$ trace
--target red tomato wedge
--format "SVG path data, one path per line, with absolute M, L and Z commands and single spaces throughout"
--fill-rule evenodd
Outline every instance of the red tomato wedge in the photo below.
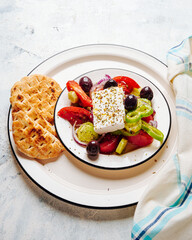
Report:
M 118 86 L 123 87 L 123 89 L 125 93 L 126 94 L 132 93 L 130 92 L 134 89 L 132 88 L 140 88 L 140 87 L 136 81 L 131 78 L 130 78 L 126 76 L 117 76 L 113 78 L 118 84 Z
M 100 144 L 100 153 L 107 154 L 113 153 L 116 149 L 118 145 L 120 138 L 120 136 L 112 135 L 109 133 L 107 133 L 101 141 Z
M 68 120 L 71 124 L 72 125 L 76 122 L 77 124 L 81 124 L 85 122 L 93 122 L 93 117 L 91 113 L 87 110 L 83 108 L 79 107 L 75 107 L 71 106 L 69 107 L 65 107 L 59 110 L 58 115 L 66 120 Z
M 84 107 L 92 107 L 92 101 L 90 97 L 86 94 L 78 83 L 74 81 L 68 81 L 66 85 L 69 92 L 70 91 L 75 91 L 75 92 L 79 98 L 81 102 Z
M 150 115 L 150 116 L 142 118 L 142 120 L 148 123 L 152 120 L 154 120 L 154 119 L 153 115 Z
M 142 120 L 148 123 L 152 120 L 154 120 L 154 117 L 156 113 L 154 109 L 153 112 L 150 116 L 146 117 L 143 117 Z
M 153 142 L 153 138 L 146 133 L 145 131 L 141 130 L 140 131 L 137 135 L 133 136 L 131 136 L 127 137 L 127 138 L 130 143 L 140 147 L 143 147 L 148 145 L 152 143 Z

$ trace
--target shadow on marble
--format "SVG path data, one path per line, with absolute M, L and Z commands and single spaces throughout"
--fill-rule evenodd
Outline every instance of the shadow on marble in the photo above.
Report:
M 50 195 L 37 186 L 37 185 L 30 180 L 24 172 L 16 161 L 15 158 L 14 154 L 12 153 L 13 161 L 15 166 L 17 169 L 17 171 L 21 172 L 20 177 L 22 177 L 25 184 L 27 188 L 31 190 L 32 194 L 36 195 L 36 196 L 39 200 L 40 204 L 46 204 L 48 208 L 53 210 L 54 211 L 72 216 L 78 218 L 87 220 L 98 221 L 109 221 L 123 219 L 128 218 L 132 218 L 134 214 L 136 206 L 136 205 L 131 206 L 117 209 L 94 209 L 77 206 L 58 199 Z

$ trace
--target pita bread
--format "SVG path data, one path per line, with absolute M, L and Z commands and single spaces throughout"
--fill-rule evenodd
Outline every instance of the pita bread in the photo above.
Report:
M 21 152 L 32 158 L 39 159 L 47 159 L 57 157 L 64 149 L 63 145 L 62 145 L 57 136 L 54 125 L 54 109 L 57 99 L 60 94 L 62 90 L 58 83 L 54 80 L 46 76 L 36 74 L 22 78 L 21 80 L 15 83 L 11 90 L 11 95 L 10 100 L 12 107 L 12 121 L 13 119 L 12 127 L 13 137 L 16 145 Z

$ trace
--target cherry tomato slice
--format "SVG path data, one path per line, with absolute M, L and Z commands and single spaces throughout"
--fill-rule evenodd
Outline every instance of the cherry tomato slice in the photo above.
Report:
M 126 76 L 117 76 L 113 78 L 118 84 L 119 86 L 123 87 L 123 89 L 125 93 L 126 94 L 132 93 L 130 92 L 134 89 L 132 88 L 140 88 L 140 87 L 136 81 L 131 78 L 130 78 Z
M 59 110 L 58 115 L 66 120 L 68 120 L 71 124 L 72 125 L 76 122 L 77 124 L 81 124 L 85 122 L 91 122 L 93 121 L 93 117 L 91 113 L 87 110 L 86 109 L 79 107 L 75 107 L 71 106 L 69 107 L 65 107 Z
M 86 94 L 77 82 L 73 81 L 68 81 L 66 85 L 69 92 L 70 91 L 75 91 L 75 92 L 79 98 L 82 103 L 84 107 L 92 107 L 92 101 L 90 97 Z
M 109 134 L 111 133 L 107 133 L 104 137 L 100 143 L 100 153 L 107 154 L 113 153 L 116 149 L 120 140 L 120 136 L 114 135 Z
M 133 88 L 132 86 L 127 84 L 126 82 L 122 81 L 118 83 L 118 86 L 123 88 L 124 93 L 126 94 L 130 94 L 132 92 Z
M 139 147 L 143 147 L 148 145 L 152 143 L 153 142 L 153 138 L 144 131 L 143 130 L 139 130 L 141 131 L 137 134 L 138 135 L 132 136 L 127 137 L 127 138 L 130 143 L 135 145 Z

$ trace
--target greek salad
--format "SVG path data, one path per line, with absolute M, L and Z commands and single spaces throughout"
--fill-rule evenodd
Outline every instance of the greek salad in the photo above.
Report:
M 64 107 L 58 111 L 58 116 L 70 122 L 72 126 L 72 136 L 77 143 L 83 147 L 85 147 L 89 158 L 94 159 L 98 157 L 99 153 L 104 154 L 123 154 L 129 151 L 140 147 L 144 147 L 150 145 L 154 139 L 163 142 L 164 136 L 162 132 L 157 127 L 157 122 L 155 118 L 156 111 L 153 108 L 152 100 L 154 96 L 152 89 L 148 86 L 141 87 L 135 80 L 126 76 L 117 76 L 112 78 L 108 75 L 105 75 L 105 77 L 94 84 L 90 78 L 86 76 L 83 77 L 77 82 L 73 80 L 67 82 L 66 86 L 68 93 L 68 97 L 72 105 Z

